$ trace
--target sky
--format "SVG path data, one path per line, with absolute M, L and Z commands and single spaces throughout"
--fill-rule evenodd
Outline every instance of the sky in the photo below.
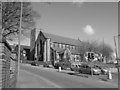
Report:
M 35 11 L 40 14 L 41 17 L 36 19 L 36 23 L 37 33 L 37 35 L 40 29 L 45 32 L 57 35 L 71 38 L 75 39 L 79 39 L 78 38 L 82 41 L 93 41 L 97 40 L 99 42 L 103 42 L 108 44 L 113 48 L 114 48 L 114 44 L 113 37 L 114 36 L 118 35 L 118 3 L 116 2 L 84 2 L 87 0 L 81 0 L 84 1 L 79 3 L 73 2 L 54 2 L 50 4 L 38 2 L 32 2 L 32 6 Z M 23 42 L 21 43 L 29 45 L 29 40 L 29 38 L 26 43 L 26 40 L 21 41 Z
M 36 24 L 37 29 L 42 29 L 42 31 L 58 35 L 72 38 L 77 39 L 79 38 L 81 41 L 85 41 L 87 40 L 91 41 L 92 40 L 103 41 L 108 44 L 114 48 L 114 44 L 113 37 L 114 36 L 118 34 L 118 9 L 117 2 L 87 2 L 81 3 L 63 2 L 55 2 L 51 4 L 50 5 L 45 3 L 33 3 L 34 10 L 36 10 L 41 16 L 41 18 L 37 20 L 37 26 Z

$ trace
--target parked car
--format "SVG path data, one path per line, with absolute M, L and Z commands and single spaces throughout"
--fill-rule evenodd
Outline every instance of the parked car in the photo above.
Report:
M 88 74 L 100 75 L 101 74 L 101 70 L 99 68 L 85 64 L 81 65 L 81 67 L 79 69 L 80 74 L 81 73 Z
M 34 62 L 31 63 L 32 66 L 39 66 L 39 64 L 38 63 L 34 61 Z
M 80 65 L 78 64 L 72 64 L 70 68 L 72 72 L 73 71 L 79 71 Z
M 101 74 L 105 74 L 104 75 L 108 74 L 108 70 L 109 72 L 108 68 L 102 67 L 103 66 L 94 65 L 101 70 Z

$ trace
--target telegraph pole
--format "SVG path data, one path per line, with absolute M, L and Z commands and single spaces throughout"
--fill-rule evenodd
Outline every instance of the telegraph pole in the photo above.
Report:
M 20 19 L 20 23 L 19 30 L 18 43 L 18 74 L 17 78 L 19 78 L 19 74 L 20 64 L 20 58 L 21 54 L 20 49 L 21 48 L 20 45 L 21 40 L 20 42 L 21 36 L 21 32 L 22 20 L 22 15 L 23 5 L 23 1 L 21 1 L 21 6 Z
M 116 41 L 115 37 L 117 36 L 114 36 L 114 40 L 115 48 L 116 57 L 118 56 L 117 53 L 117 48 Z
M 103 40 L 103 52 L 102 57 L 102 61 L 103 63 L 106 59 L 104 53 L 104 46 L 105 48 L 104 43 L 104 37 Z
M 118 67 L 119 65 L 119 61 L 117 51 L 116 38 L 115 40 L 116 36 L 114 36 L 114 38 L 115 50 L 117 63 Z M 118 73 L 119 71 L 119 66 L 118 68 Z

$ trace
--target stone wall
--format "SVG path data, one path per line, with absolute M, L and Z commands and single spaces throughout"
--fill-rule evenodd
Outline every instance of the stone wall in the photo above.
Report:
M 4 40 L 0 40 L 0 89 L 3 88 L 15 88 L 17 79 L 17 61 L 14 59 L 12 57 L 11 49 L 8 43 Z M 14 61 L 14 65 L 12 64 Z

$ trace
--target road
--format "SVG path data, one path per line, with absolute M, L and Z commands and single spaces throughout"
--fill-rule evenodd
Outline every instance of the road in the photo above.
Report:
M 64 72 L 58 72 L 58 71 L 54 69 L 50 69 L 38 67 L 23 65 L 21 65 L 20 68 L 20 74 L 19 81 L 17 86 L 20 88 L 116 88 L 119 86 L 115 83 L 104 81 L 103 81 L 96 79 L 90 78 L 86 76 L 87 77 L 73 75 L 71 72 L 68 72 L 67 74 Z

